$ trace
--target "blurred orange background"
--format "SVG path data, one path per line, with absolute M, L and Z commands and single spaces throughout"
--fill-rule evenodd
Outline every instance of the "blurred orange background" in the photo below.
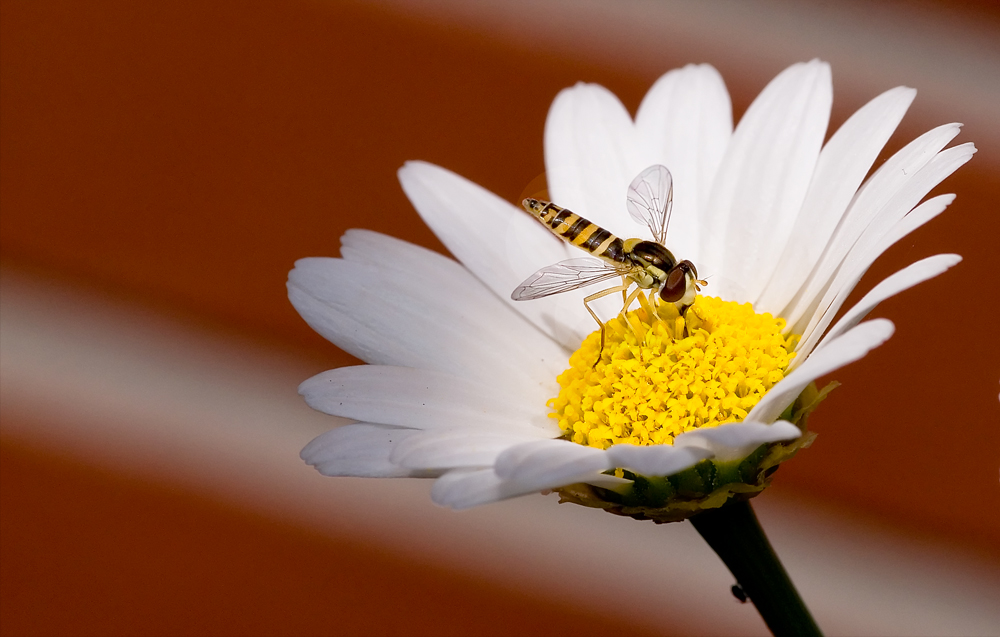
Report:
M 395 171 L 409 158 L 435 162 L 514 202 L 544 171 L 541 142 L 547 107 L 559 90 L 578 81 L 598 82 L 615 92 L 632 112 L 659 74 L 690 62 L 712 62 L 728 82 L 737 118 L 768 80 L 795 59 L 748 56 L 739 44 L 692 33 L 639 64 L 608 40 L 563 44 L 547 48 L 529 23 L 521 40 L 499 27 L 492 31 L 444 2 L 423 13 L 393 3 L 3 2 L 0 14 L 0 246 L 3 270 L 39 284 L 150 312 L 195 329 L 279 350 L 314 371 L 356 362 L 309 330 L 285 298 L 285 276 L 296 258 L 338 254 L 338 238 L 347 228 L 366 227 L 445 252 L 415 213 L 396 182 Z M 551 597 L 546 600 L 478 575 L 388 552 L 364 537 L 318 533 L 291 520 L 249 511 L 188 486 L 107 465 L 31 432 L 31 410 L 3 411 L 0 633 L 8 634 L 637 634 L 652 630 L 643 622 Z M 898 330 L 889 343 L 834 376 L 842 385 L 812 418 L 817 443 L 783 468 L 766 497 L 788 497 L 967 554 L 995 569 L 1000 555 L 1000 407 L 1000 300 L 1000 214 L 999 124 L 971 113 L 959 142 L 976 141 L 979 154 L 935 191 L 959 194 L 951 209 L 890 249 L 864 278 L 854 300 L 887 275 L 926 255 L 955 251 L 965 258 L 958 268 L 882 304 L 873 314 L 893 319 Z M 939 109 L 932 90 L 929 103 L 918 100 L 876 165 L 914 137 L 938 124 L 963 119 L 963 96 L 955 93 L 953 111 Z M 835 60 L 832 130 L 867 100 L 894 83 L 869 90 L 866 69 L 838 67 Z M 918 4 L 919 11 L 948 12 L 1000 35 L 998 13 L 986 4 Z M 650 631 L 660 634 L 712 630 L 704 617 L 678 617 L 676 624 Z M 1000 68 L 981 80 L 996 90 Z M 5 285 L 3 305 L 18 301 Z

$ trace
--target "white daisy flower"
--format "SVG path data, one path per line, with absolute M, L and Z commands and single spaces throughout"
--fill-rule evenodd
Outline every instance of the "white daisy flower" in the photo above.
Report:
M 317 437 L 301 454 L 325 476 L 436 477 L 431 497 L 439 504 L 462 508 L 555 488 L 567 499 L 644 517 L 629 484 L 669 491 L 658 495 L 717 506 L 733 493 L 763 489 L 772 467 L 803 443 L 804 416 L 817 400 L 813 380 L 860 358 L 892 336 L 893 324 L 883 319 L 860 322 L 878 303 L 957 264 L 961 257 L 944 253 L 919 261 L 883 280 L 831 327 L 832 320 L 867 269 L 888 247 L 944 210 L 954 195 L 921 199 L 976 152 L 970 142 L 946 149 L 961 127 L 953 123 L 931 130 L 898 152 L 861 183 L 916 94 L 903 86 L 879 95 L 848 119 L 824 146 L 833 92 L 828 64 L 817 61 L 790 66 L 765 88 L 733 131 L 730 100 L 719 73 L 709 65 L 689 66 L 663 75 L 644 98 L 634 120 L 614 95 L 598 85 L 579 84 L 560 93 L 551 107 L 544 135 L 549 199 L 621 237 L 654 238 L 632 221 L 626 208 L 626 192 L 635 175 L 655 163 L 670 168 L 675 196 L 666 244 L 678 258 L 692 261 L 709 284 L 683 317 L 670 305 L 642 296 L 638 308 L 617 319 L 616 295 L 603 300 L 609 341 L 599 355 L 599 332 L 581 304 L 582 291 L 525 302 L 511 301 L 511 292 L 536 269 L 586 254 L 563 242 L 518 207 L 443 168 L 411 161 L 398 172 L 402 187 L 421 216 L 458 260 L 364 229 L 348 231 L 342 239 L 341 257 L 298 260 L 288 280 L 289 299 L 307 322 L 332 343 L 370 364 L 330 370 L 304 382 L 299 390 L 312 408 L 356 421 Z

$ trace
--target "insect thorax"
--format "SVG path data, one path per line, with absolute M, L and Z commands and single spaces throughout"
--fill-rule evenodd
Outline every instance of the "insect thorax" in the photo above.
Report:
M 665 247 L 659 243 L 648 241 L 638 241 L 629 246 L 627 241 L 626 251 L 629 251 L 633 257 L 642 260 L 644 264 L 653 266 L 666 273 L 675 266 L 677 262 L 673 254 Z

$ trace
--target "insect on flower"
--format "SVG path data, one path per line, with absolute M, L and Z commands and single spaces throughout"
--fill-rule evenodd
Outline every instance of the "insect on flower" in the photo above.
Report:
M 632 238 L 624 240 L 573 212 L 549 202 L 528 198 L 522 202 L 523 207 L 559 238 L 590 253 L 599 259 L 583 258 L 571 259 L 540 269 L 519 285 L 510 296 L 517 301 L 536 299 L 577 289 L 620 276 L 622 284 L 585 297 L 584 305 L 601 327 L 601 350 L 605 343 L 605 325 L 588 303 L 616 292 L 622 292 L 625 312 L 642 289 L 653 289 L 663 301 L 674 303 L 681 312 L 693 303 L 697 292 L 708 283 L 699 279 L 695 265 L 687 260 L 678 261 L 665 245 L 672 205 L 673 189 L 671 174 L 666 167 L 658 164 L 645 169 L 633 180 L 628 189 L 627 208 L 633 220 L 648 227 L 655 241 Z M 626 298 L 626 293 L 633 284 L 637 286 Z

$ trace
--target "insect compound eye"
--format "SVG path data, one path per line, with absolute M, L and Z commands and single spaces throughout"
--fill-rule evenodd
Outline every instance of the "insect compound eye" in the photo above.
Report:
M 687 276 L 690 272 L 690 267 L 686 262 L 682 262 L 668 272 L 666 281 L 660 292 L 661 299 L 668 302 L 676 302 L 681 300 L 685 295 L 687 288 Z
M 665 271 L 673 268 L 676 261 L 672 254 L 663 246 L 657 243 L 648 241 L 641 241 L 632 249 L 632 254 L 646 261 L 651 265 L 659 268 Z
M 690 270 L 693 279 L 699 279 L 698 273 L 696 267 L 691 261 L 686 260 L 681 263 L 687 266 Z

